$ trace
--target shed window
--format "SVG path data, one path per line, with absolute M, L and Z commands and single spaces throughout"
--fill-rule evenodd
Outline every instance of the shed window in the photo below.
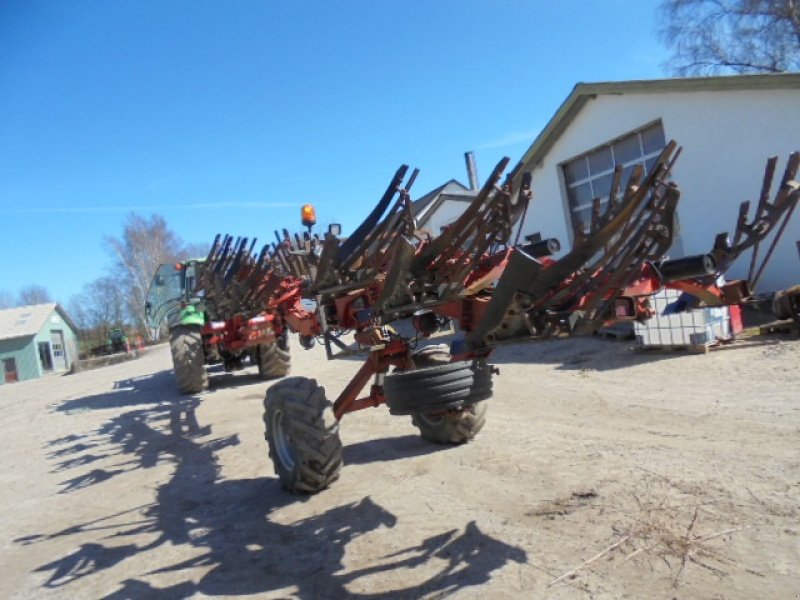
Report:
M 660 121 L 617 139 L 609 142 L 569 161 L 562 165 L 566 186 L 572 224 L 574 229 L 587 230 L 590 223 L 593 199 L 600 198 L 601 212 L 608 201 L 615 166 L 620 165 L 624 167 L 621 179 L 621 190 L 625 186 L 635 165 L 643 165 L 647 174 L 666 144 L 663 126 Z

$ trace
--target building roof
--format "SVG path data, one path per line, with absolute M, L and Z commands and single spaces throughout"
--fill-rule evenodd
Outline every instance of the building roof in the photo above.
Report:
M 800 89 L 800 74 L 795 73 L 760 75 L 738 75 L 648 80 L 638 80 L 615 82 L 578 83 L 522 157 L 520 164 L 537 165 L 569 126 L 588 101 L 602 95 L 646 94 L 709 91 L 769 90 L 780 89 Z
M 412 203 L 412 213 L 417 221 L 419 227 L 423 227 L 425 223 L 440 205 L 447 199 L 463 201 L 471 201 L 478 192 L 471 190 L 456 180 L 452 179 L 431 191 Z
M 76 330 L 75 326 L 60 306 L 56 303 L 44 303 L 46 304 L 31 305 L 0 310 L 0 341 L 14 338 L 34 336 L 41 330 L 54 310 L 58 311 L 60 315 L 72 329 Z

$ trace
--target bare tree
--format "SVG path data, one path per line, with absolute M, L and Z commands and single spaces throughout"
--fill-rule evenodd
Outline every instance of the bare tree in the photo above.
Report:
M 126 310 L 126 302 L 124 294 L 117 280 L 109 275 L 97 279 L 84 286 L 81 293 L 71 297 L 69 304 L 69 312 L 72 318 L 80 328 L 86 331 L 94 331 L 105 337 L 110 329 L 124 325 Z
M 14 298 L 12 294 L 6 290 L 0 290 L 0 310 L 13 307 L 16 305 Z
M 195 259 L 205 259 L 210 251 L 211 244 L 207 243 L 188 243 L 183 246 L 180 253 L 180 257 L 182 260 Z
M 658 33 L 673 54 L 665 66 L 669 71 L 678 76 L 703 75 L 728 72 L 737 73 L 776 73 L 800 69 L 800 0 L 662 0 L 658 10 L 660 26 Z
M 51 295 L 46 288 L 40 285 L 33 284 L 24 287 L 20 291 L 18 297 L 17 306 L 23 306 L 41 304 L 53 302 Z
M 183 245 L 180 238 L 170 229 L 162 216 L 154 214 L 148 218 L 132 213 L 126 219 L 121 237 L 107 237 L 106 242 L 114 258 L 113 277 L 125 295 L 125 302 L 128 313 L 140 331 L 147 331 L 144 309 L 148 287 L 155 271 L 160 264 L 173 262 L 180 256 Z

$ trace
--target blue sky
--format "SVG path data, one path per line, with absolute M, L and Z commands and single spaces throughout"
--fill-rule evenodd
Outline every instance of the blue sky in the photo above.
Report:
M 517 161 L 577 82 L 664 77 L 661 65 L 668 55 L 654 33 L 656 3 L 639 0 L 482 1 L 218 2 L 190 1 L 58 1 L 4 0 L 0 5 L 0 213 L 1 289 L 15 294 L 26 284 L 43 284 L 58 301 L 65 302 L 86 283 L 103 274 L 110 261 L 103 235 L 119 235 L 127 213 L 160 213 L 186 242 L 210 242 L 218 231 L 270 240 L 275 228 L 299 229 L 299 206 L 314 202 L 320 223 L 341 222 L 347 233 L 366 215 L 401 162 L 422 169 L 412 194 L 415 198 L 452 177 L 465 182 L 464 151 L 474 150 L 480 175 L 486 175 L 504 154 Z

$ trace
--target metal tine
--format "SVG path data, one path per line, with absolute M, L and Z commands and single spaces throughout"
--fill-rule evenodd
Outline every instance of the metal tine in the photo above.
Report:
M 645 202 L 642 198 L 642 207 L 633 214 L 613 243 L 606 244 L 605 251 L 592 266 L 589 270 L 594 271 L 600 268 L 606 269 L 612 267 L 621 261 L 621 254 L 626 245 L 631 244 L 633 240 L 638 240 L 644 232 L 649 229 L 661 207 L 660 203 L 662 194 L 661 185 L 657 183 L 655 188 L 644 185 L 638 189 L 649 200 Z M 633 242 L 638 245 L 638 241 Z
M 399 187 L 402 182 L 409 167 L 406 165 L 402 165 L 398 169 L 377 205 L 347 240 L 342 243 L 337 251 L 336 262 L 337 266 L 342 265 L 361 245 L 368 233 L 374 229 L 389 206 L 392 199 L 398 191 Z
M 507 241 L 510 231 L 508 227 L 510 220 L 504 213 L 508 213 L 510 209 L 510 196 L 504 189 L 493 202 L 493 209 L 482 234 L 476 238 L 469 251 L 465 253 L 463 259 L 456 263 L 452 277 L 452 285 L 461 288 L 468 275 L 475 263 L 480 260 L 496 240 L 500 231 L 506 229 L 506 235 L 502 236 Z
M 462 229 L 473 221 L 476 215 L 484 205 L 491 191 L 495 189 L 496 184 L 511 159 L 504 157 L 495 167 L 492 173 L 485 183 L 483 187 L 467 209 L 462 214 L 444 233 L 433 240 L 414 260 L 410 270 L 417 276 L 421 275 L 424 270 L 451 245 L 452 241 L 456 236 L 457 231 Z
M 416 179 L 420 172 L 419 168 L 414 168 L 410 177 L 404 188 L 405 193 L 410 193 L 411 189 L 415 183 Z
M 343 272 L 350 268 L 360 259 L 365 259 L 367 255 L 375 252 L 374 244 L 376 240 L 380 240 L 384 233 L 394 225 L 395 219 L 402 202 L 402 196 L 404 189 L 400 188 L 400 197 L 391 208 L 384 219 L 378 223 L 370 230 L 365 232 L 361 243 L 353 249 L 348 257 L 344 260 L 340 261 L 339 267 Z
M 220 256 L 218 257 L 216 265 L 214 269 L 214 284 L 217 295 L 222 293 L 222 284 L 228 260 L 233 251 L 234 238 L 230 236 L 226 243 Z
M 281 253 L 282 248 L 274 242 L 272 243 L 273 249 L 273 256 L 277 261 L 282 269 L 287 273 L 291 273 L 291 270 L 284 257 L 282 251 Z
M 310 267 L 307 255 L 302 255 L 296 254 L 294 256 L 302 270 L 304 275 L 310 275 Z M 294 235 L 297 250 L 306 250 L 305 245 L 302 241 L 299 235 L 296 232 Z
M 448 246 L 431 263 L 431 267 L 434 272 L 434 278 L 439 280 L 439 276 L 435 272 L 458 254 L 462 255 L 469 253 L 470 248 L 461 248 L 470 236 L 477 233 L 480 229 L 480 224 L 485 223 L 494 203 L 496 196 L 501 191 L 495 186 L 502 172 L 495 171 L 492 178 L 488 181 L 481 193 L 484 197 L 484 201 L 477 205 L 470 219 L 458 220 L 452 225 L 446 234 L 453 230 Z M 496 192 L 493 197 L 490 192 Z
M 264 245 L 255 260 L 252 268 L 244 284 L 247 290 L 243 298 L 243 302 L 250 301 L 257 291 L 257 282 L 263 278 L 266 255 L 268 251 L 268 246 Z
M 585 294 L 601 286 L 601 279 L 593 276 L 598 270 L 613 271 L 612 265 L 617 266 L 617 271 L 626 272 L 620 269 L 624 262 L 630 261 L 631 256 L 635 257 L 643 236 L 650 227 L 658 211 L 653 210 L 644 222 L 639 221 L 635 229 L 628 227 L 626 235 L 619 235 L 618 238 L 604 254 L 590 266 L 584 270 L 583 274 L 575 279 L 569 284 L 548 299 L 550 305 L 557 304 L 569 297 L 578 294 Z
M 240 237 L 236 237 L 225 256 L 222 263 L 221 275 L 225 276 L 230 265 L 236 255 L 241 239 Z
M 638 236 L 630 238 L 623 253 L 620 253 L 616 268 L 605 283 L 595 286 L 595 294 L 584 307 L 585 312 L 589 320 L 596 320 L 598 316 L 604 315 L 619 293 L 614 293 L 609 298 L 604 297 L 612 290 L 617 292 L 627 286 L 634 277 L 638 276 L 639 271 L 634 267 L 639 265 L 646 260 L 650 250 L 660 242 L 656 236 L 646 235 L 651 229 L 652 220 L 639 231 L 643 232 Z M 674 187 L 667 195 L 666 201 L 654 213 L 674 212 L 680 195 Z M 663 247 L 661 251 L 666 251 L 668 247 Z M 641 241 L 642 233 L 646 239 Z M 594 282 L 599 282 L 599 278 L 595 278 Z M 596 327 L 602 323 L 595 323 Z M 648 252 L 643 251 L 644 246 Z
M 478 216 L 477 223 L 481 224 L 474 231 L 473 239 L 469 246 L 463 249 L 461 257 L 455 264 L 476 259 L 483 254 L 494 236 L 494 231 L 496 228 L 495 222 L 497 218 L 498 209 L 504 198 L 507 197 L 507 192 L 502 189 L 497 189 L 489 202 L 484 209 Z M 469 235 L 468 231 L 456 239 L 458 243 L 454 244 L 454 248 L 459 248 L 462 244 L 466 242 Z M 479 253 L 477 249 L 482 247 L 485 240 L 488 243 Z
M 339 245 L 339 241 L 336 237 L 331 235 L 322 242 L 322 251 L 320 256 L 316 275 L 313 281 L 312 288 L 316 290 L 326 282 L 327 282 L 333 270 L 333 264 Z
M 289 232 L 286 228 L 282 228 L 283 237 L 283 241 L 288 242 L 289 246 L 290 249 L 293 250 L 298 249 L 293 247 L 291 236 Z
M 626 185 L 626 190 L 621 204 L 624 205 L 635 200 L 633 199 L 639 196 L 642 200 L 646 197 L 650 197 L 650 202 L 642 202 L 638 213 L 640 215 L 649 208 L 653 201 L 651 191 L 658 186 L 661 178 L 666 172 L 666 166 L 662 161 L 665 157 L 665 153 L 669 147 L 669 145 L 662 153 L 650 174 L 646 177 L 643 183 L 642 178 L 645 169 L 639 164 L 635 165 Z M 620 238 L 625 238 L 629 230 L 637 225 L 638 221 L 638 217 L 634 216 L 622 230 L 620 233 Z M 664 170 L 664 174 L 659 172 Z
M 512 228 L 515 223 L 519 222 L 513 245 L 518 246 L 532 196 L 531 188 L 532 176 L 530 172 L 526 171 L 522 176 L 517 194 L 517 202 L 512 208 L 510 205 L 510 217 Z M 513 180 L 520 167 L 518 164 L 507 177 L 503 187 L 507 189 L 510 197 L 513 197 Z
M 791 196 L 795 199 L 784 214 L 780 225 L 772 240 L 769 248 L 750 286 L 754 289 L 758 282 L 787 226 L 790 219 L 800 200 L 800 187 L 797 183 L 793 181 L 800 167 L 800 153 L 796 152 L 789 156 L 782 180 L 781 188 L 778 192 L 774 206 L 780 209 L 787 200 L 791 202 Z M 768 203 L 765 208 L 769 206 Z
M 598 229 L 598 225 L 600 221 L 600 197 L 593 198 L 591 215 L 590 232 L 593 233 Z
M 626 187 L 625 197 L 619 209 L 597 234 L 612 239 L 616 238 L 607 250 L 586 273 L 593 272 L 612 260 L 614 256 L 620 252 L 626 242 L 635 232 L 639 231 L 643 216 L 647 211 L 642 207 L 654 205 L 655 199 L 651 196 L 661 188 L 660 177 L 670 169 L 675 162 L 666 160 L 675 148 L 674 142 L 670 142 L 662 152 L 653 170 L 642 186 L 636 186 L 636 169 L 632 174 Z M 549 281 L 567 265 L 576 269 L 585 265 L 599 248 L 595 248 L 592 238 L 586 238 L 581 245 L 573 244 L 573 250 L 562 258 L 559 262 L 562 267 L 550 273 L 550 268 L 543 273 L 544 281 Z M 571 284 L 551 296 L 550 300 L 554 302 L 561 301 L 580 285 L 583 278 L 579 277 Z M 617 232 L 612 235 L 607 232 L 601 233 L 608 228 L 616 228 Z M 589 250 L 583 250 L 582 245 L 589 245 Z M 627 216 L 624 222 L 616 222 Z M 585 257 L 583 264 L 577 263 Z M 602 246 L 609 246 L 608 241 Z
M 405 206 L 409 197 L 405 190 L 401 190 L 401 194 L 389 215 L 382 226 L 382 229 L 366 252 L 368 254 L 376 255 L 387 250 L 393 244 L 395 239 L 407 229 Z
M 293 255 L 291 251 L 298 249 L 295 248 L 290 234 L 286 228 L 282 229 L 283 236 L 283 243 L 285 251 L 285 256 L 287 261 L 292 267 L 293 272 L 298 276 L 301 276 L 305 274 L 302 263 L 297 255 Z
M 602 220 L 607 221 L 619 205 L 618 196 L 621 183 L 621 178 L 624 167 L 621 165 L 615 165 L 611 186 L 609 192 L 609 197 L 605 213 Z
M 468 247 L 464 248 L 461 254 L 450 267 L 444 268 L 444 276 L 450 280 L 450 286 L 461 286 L 472 267 L 485 253 L 496 240 L 501 229 L 507 229 L 510 222 L 510 194 L 508 188 L 505 184 L 503 187 L 496 190 L 490 201 L 480 215 L 478 222 L 482 224 L 475 230 L 473 238 Z M 503 237 L 507 241 L 511 231 L 507 231 Z M 453 246 L 458 249 L 460 244 Z
M 248 240 L 245 236 L 237 240 L 237 246 L 232 259 L 229 264 L 224 277 L 224 283 L 227 284 L 231 282 L 237 275 L 246 249 Z
M 777 164 L 778 156 L 768 158 L 761 189 L 758 205 L 756 211 L 756 217 L 760 216 L 768 203 L 775 171 Z M 748 272 L 748 281 L 752 283 L 760 246 L 760 239 L 753 247 L 750 264 Z M 743 233 L 742 229 L 737 223 L 737 228 L 733 244 L 734 248 L 739 242 Z M 742 215 L 740 211 L 740 220 Z
M 221 249 L 219 255 L 216 256 L 216 264 L 214 269 L 214 273 L 219 273 L 222 267 L 223 262 L 223 258 L 227 253 L 233 240 L 232 236 L 226 235 L 225 240 Z
M 220 243 L 221 234 L 217 234 L 215 237 L 213 242 L 204 262 L 207 264 L 211 261 L 216 252 L 218 251 Z
M 408 234 L 408 218 L 411 214 L 411 208 L 410 191 L 414 184 L 420 172 L 419 168 L 414 168 L 408 180 L 404 186 L 400 191 L 400 196 L 388 215 L 384 220 L 384 225 L 380 234 L 375 241 L 374 248 L 368 249 L 374 253 L 385 252 L 393 244 L 396 237 L 402 233 Z M 413 224 L 413 215 L 410 220 Z

